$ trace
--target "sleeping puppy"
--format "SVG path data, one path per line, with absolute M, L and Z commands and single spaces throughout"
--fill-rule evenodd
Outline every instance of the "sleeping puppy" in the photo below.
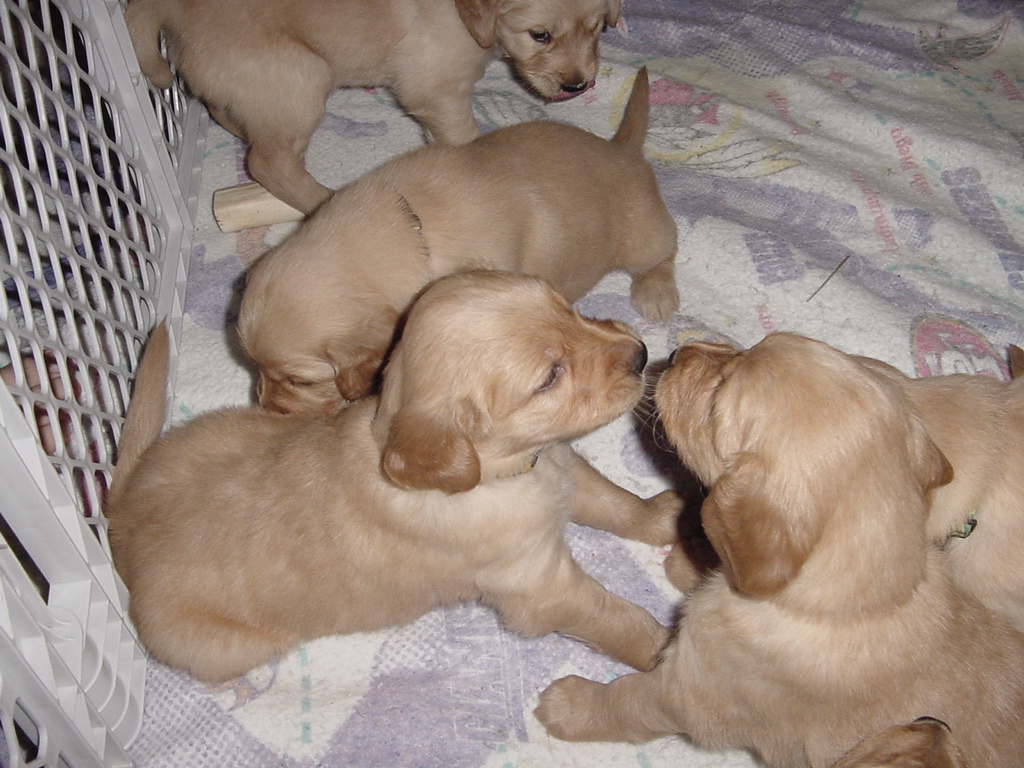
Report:
M 543 693 L 537 715 L 552 735 L 571 740 L 644 740 L 681 732 L 702 746 L 750 748 L 773 768 L 828 767 L 866 736 L 928 713 L 949 724 L 967 763 L 974 768 L 1001 768 L 1018 764 L 1024 748 L 1024 635 L 952 584 L 942 551 L 928 542 L 927 521 L 930 494 L 951 480 L 950 466 L 930 438 L 903 391 L 886 376 L 822 343 L 780 332 L 745 352 L 702 342 L 678 349 L 656 389 L 655 400 L 667 433 L 682 459 L 711 490 L 702 508 L 702 523 L 723 567 L 691 590 L 676 636 L 653 672 L 621 676 L 607 686 L 572 676 L 555 682 Z
M 324 118 L 326 97 L 337 88 L 347 86 L 385 86 L 392 90 L 402 107 L 422 125 L 429 140 L 461 145 L 479 135 L 470 104 L 470 93 L 496 50 L 509 57 L 521 79 L 542 98 L 555 100 L 572 97 L 591 87 L 596 77 L 599 39 L 605 27 L 617 25 L 621 0 L 255 0 L 130 0 L 125 17 L 142 72 L 159 88 L 168 88 L 174 76 L 158 45 L 161 31 L 166 35 L 169 57 L 192 90 L 222 126 L 249 144 L 249 173 L 277 198 L 308 214 L 331 194 L 306 171 L 304 156 L 311 137 Z
M 928 717 L 922 717 L 909 724 L 886 729 L 867 738 L 840 759 L 832 768 L 969 768 L 954 741 L 948 726 L 941 721 Z
M 655 544 L 671 542 L 680 499 L 668 491 L 646 502 L 606 480 L 565 444 L 633 408 L 643 390 L 644 346 L 628 328 L 615 322 L 584 319 L 543 280 L 495 272 L 474 272 L 443 278 L 427 290 L 412 309 L 386 373 L 382 396 L 365 399 L 332 417 L 300 418 L 253 408 L 216 411 L 175 429 L 149 447 L 134 467 L 120 467 L 107 510 L 113 559 L 130 593 L 130 613 L 142 641 L 156 659 L 210 682 L 232 678 L 305 641 L 324 635 L 359 632 L 406 623 L 439 606 L 477 599 L 496 609 L 507 627 L 530 637 L 560 631 L 639 669 L 651 669 L 669 633 L 643 609 L 606 591 L 576 565 L 562 537 L 568 519 Z M 121 454 L 137 456 L 138 446 L 128 445 Z
M 928 529 L 931 538 L 945 549 L 956 581 L 960 588 L 1009 619 L 1017 628 L 1024 632 L 1024 572 L 1020 558 L 1024 543 L 1024 483 L 1020 480 L 1024 464 L 1024 379 L 1020 379 L 1020 349 L 1011 349 L 1011 368 L 1017 377 L 1009 384 L 987 376 L 960 374 L 912 379 L 884 363 L 860 357 L 860 361 L 900 386 L 924 421 L 928 433 L 955 469 L 952 482 L 934 491 Z
M 615 138 L 607 141 L 575 127 L 543 120 L 501 129 L 462 147 L 429 146 L 395 159 L 341 190 L 280 247 L 264 255 L 250 270 L 241 303 L 238 329 L 243 347 L 260 369 L 258 397 L 263 406 L 291 413 L 329 413 L 366 393 L 372 386 L 401 314 L 424 284 L 445 274 L 479 268 L 503 269 L 544 277 L 574 302 L 610 271 L 624 269 L 633 276 L 632 299 L 638 310 L 651 319 L 666 319 L 679 305 L 673 265 L 677 244 L 677 228 L 661 197 L 653 171 L 641 155 L 648 117 L 647 71 L 640 70 Z

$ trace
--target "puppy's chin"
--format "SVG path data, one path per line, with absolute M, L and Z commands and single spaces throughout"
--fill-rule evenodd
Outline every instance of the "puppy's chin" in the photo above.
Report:
M 516 75 L 526 88 L 545 100 L 551 102 L 561 102 L 570 100 L 590 90 L 595 86 L 596 81 L 592 76 L 588 79 L 581 79 L 576 83 L 568 83 L 545 72 L 531 72 L 515 63 Z
M 567 90 L 563 89 L 553 96 L 548 99 L 553 102 L 559 102 L 571 100 L 594 88 L 596 81 L 592 79 L 583 84 L 578 90 Z

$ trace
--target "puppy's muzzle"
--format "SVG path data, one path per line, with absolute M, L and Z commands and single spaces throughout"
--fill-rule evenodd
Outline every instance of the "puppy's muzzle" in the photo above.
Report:
M 553 100 L 558 101 L 564 101 L 575 97 L 587 91 L 595 85 L 595 80 L 574 83 L 562 83 L 560 92 L 555 96 Z

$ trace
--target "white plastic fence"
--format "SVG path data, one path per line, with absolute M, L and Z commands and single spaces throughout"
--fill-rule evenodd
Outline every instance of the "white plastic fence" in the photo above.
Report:
M 110 563 L 101 508 L 140 350 L 155 321 L 168 316 L 174 340 L 180 327 L 185 277 L 192 236 L 199 162 L 205 135 L 205 114 L 178 89 L 153 92 L 138 71 L 118 3 L 107 0 L 4 0 L 0 5 L 0 277 L 4 294 L 0 309 L 0 764 L 12 768 L 130 766 L 126 750 L 141 725 L 146 660 L 126 616 L 126 592 Z

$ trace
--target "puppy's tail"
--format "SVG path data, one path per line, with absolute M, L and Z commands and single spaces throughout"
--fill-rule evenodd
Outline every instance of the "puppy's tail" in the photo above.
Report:
M 136 375 L 133 392 L 120 438 L 117 461 L 112 474 L 111 489 L 119 488 L 124 479 L 130 475 L 144 452 L 159 437 L 165 423 L 167 406 L 167 386 L 170 368 L 170 340 L 166 321 L 162 321 L 153 331 L 142 356 Z
M 173 81 L 173 74 L 169 64 L 160 51 L 160 32 L 168 20 L 168 11 L 165 0 L 130 0 L 125 13 L 125 19 L 131 41 L 139 62 L 140 69 L 155 86 L 162 89 L 170 87 Z
M 634 80 L 631 93 L 624 110 L 623 116 L 618 128 L 611 141 L 638 154 L 642 154 L 644 142 L 647 134 L 649 117 L 649 79 L 646 67 L 641 67 Z

